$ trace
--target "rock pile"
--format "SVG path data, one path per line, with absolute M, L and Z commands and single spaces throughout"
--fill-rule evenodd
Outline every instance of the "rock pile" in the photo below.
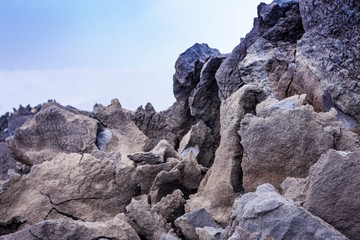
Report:
M 356 128 L 360 130 L 359 49 L 360 4 L 353 0 L 276 0 L 270 4 L 260 4 L 253 29 L 230 54 L 225 55 L 205 44 L 196 44 L 181 54 L 176 62 L 172 88 L 177 101 L 167 110 L 157 113 L 150 103 L 133 111 L 124 109 L 116 98 L 107 106 L 96 104 L 92 113 L 50 102 L 36 108 L 21 108 L 12 115 L 0 117 L 0 139 L 1 159 L 11 159 L 10 153 L 16 161 L 26 165 L 27 171 L 20 171 L 0 184 L 0 240 L 41 239 L 148 239 L 152 240 L 193 239 L 208 240 L 233 239 L 360 239 L 360 191 L 357 186 L 360 167 L 360 147 Z

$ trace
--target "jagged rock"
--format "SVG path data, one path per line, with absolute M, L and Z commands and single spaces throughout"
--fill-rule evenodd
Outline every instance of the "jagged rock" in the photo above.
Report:
M 201 228 L 195 228 L 197 236 L 198 234 L 199 240 L 220 240 L 222 235 L 224 231 L 222 228 L 220 228 L 206 227 L 208 226 Z
M 286 199 L 290 199 L 297 202 L 302 205 L 304 205 L 303 204 L 305 200 L 307 187 L 308 187 L 306 178 L 299 178 L 287 177 L 284 181 L 280 186 L 282 191 L 282 194 Z
M 141 190 L 141 194 L 148 194 L 153 183 L 157 175 L 162 171 L 169 171 L 176 166 L 177 162 L 170 162 L 161 164 L 153 165 L 148 165 L 148 164 L 140 166 L 137 166 L 136 170 L 139 180 Z
M 141 203 L 133 198 L 131 202 L 126 208 L 126 214 L 128 218 L 132 221 L 131 225 L 133 225 L 135 230 L 136 230 L 140 237 L 151 240 L 155 240 L 160 239 L 161 235 L 166 234 L 165 224 L 166 224 L 165 220 L 160 216 L 155 211 L 151 209 L 149 203 Z
M 177 218 L 185 213 L 184 208 L 185 200 L 183 196 L 183 193 L 178 189 L 171 194 L 167 195 L 167 196 L 162 198 L 159 202 L 152 207 L 152 209 L 158 213 L 160 215 L 168 222 L 172 222 Z
M 105 107 L 100 104 L 95 104 L 92 117 L 98 120 L 105 128 L 100 129 L 97 140 L 97 144 L 100 149 L 107 152 L 118 151 L 122 153 L 122 161 L 130 164 L 132 163 L 127 156 L 136 153 L 150 150 L 153 146 L 148 138 L 138 128 L 131 120 L 131 112 L 122 108 L 118 100 L 114 98 L 109 106 Z
M 240 122 L 246 113 L 254 112 L 256 105 L 264 99 L 266 95 L 261 89 L 253 86 L 244 86 L 226 100 L 222 102 L 220 110 L 221 134 L 221 139 L 219 147 L 216 151 L 214 163 L 207 173 L 200 186 L 198 193 L 190 197 L 187 203 L 187 211 L 195 211 L 196 209 L 205 208 L 215 220 L 221 223 L 227 223 L 229 217 L 232 211 L 232 208 L 235 197 L 239 194 L 242 189 L 242 184 L 241 180 L 242 176 L 240 165 L 242 156 L 242 148 L 240 144 L 240 138 L 237 132 L 240 126 Z
M 235 92 L 247 82 L 253 82 L 256 78 L 261 77 L 255 81 L 263 82 L 264 76 L 272 78 L 275 84 L 274 88 L 277 87 L 278 76 L 285 74 L 286 66 L 289 66 L 292 60 L 291 54 L 297 40 L 301 37 L 304 32 L 297 7 L 298 3 L 295 1 L 289 1 L 282 3 L 276 1 L 268 5 L 262 2 L 258 7 L 258 17 L 254 20 L 254 24 L 253 28 L 225 60 L 221 65 L 216 73 L 216 78 L 219 88 L 219 96 L 221 100 L 228 98 L 231 94 Z M 264 52 L 266 53 L 259 59 L 255 59 L 250 57 L 239 67 L 239 63 L 247 56 L 249 47 L 253 45 L 260 38 L 266 39 L 261 41 L 266 41 Z M 283 85 L 289 80 L 285 79 L 280 81 L 279 89 L 283 89 Z M 262 53 L 257 53 L 256 46 L 251 54 L 258 57 Z M 257 69 L 261 69 L 261 73 L 256 73 Z M 272 47 L 274 49 L 269 52 Z M 269 50 L 269 44 L 271 45 Z M 251 63 L 253 60 L 253 66 Z M 268 68 L 266 71 L 264 68 Z
M 219 228 L 219 226 L 214 220 L 208 212 L 203 208 L 192 212 L 188 213 L 176 219 L 174 223 L 181 231 L 185 238 L 185 239 L 194 240 L 199 239 L 198 235 L 196 233 L 196 228 L 201 228 L 208 227 Z
M 360 7 L 358 1 L 348 0 L 330 2 L 323 0 L 307 0 L 305 1 L 300 1 L 300 9 L 303 24 L 306 31 L 297 45 L 296 56 L 297 71 L 289 88 L 298 93 L 307 93 L 316 110 L 328 110 L 332 107 L 335 107 L 342 119 L 346 127 L 354 128 L 359 124 L 360 114 L 360 89 L 359 78 L 360 60 L 359 48 L 360 32 L 358 26 L 360 22 Z
M 259 112 L 257 116 L 249 114 L 243 119 L 239 133 L 241 137 L 241 143 L 244 148 L 244 156 L 242 161 L 243 179 L 243 185 L 246 191 L 253 191 L 258 186 L 264 183 L 271 183 L 278 189 L 286 177 L 292 177 L 301 178 L 307 176 L 309 167 L 317 161 L 321 154 L 325 153 L 328 149 L 337 147 L 337 143 L 343 136 L 340 122 L 336 121 L 336 111 L 334 110 L 327 113 L 317 113 L 313 111 L 313 107 L 309 105 L 305 105 L 305 95 L 300 96 L 294 96 L 278 102 Z M 352 149 L 356 147 L 357 136 L 353 135 L 353 141 L 340 141 L 343 142 L 349 142 L 348 146 L 340 145 L 344 148 Z
M 76 220 L 93 221 L 105 221 L 124 211 L 131 199 L 137 192 L 137 186 L 138 182 L 136 176 L 133 166 L 123 166 L 118 164 L 113 160 L 108 158 L 98 159 L 88 154 L 81 155 L 73 153 L 69 154 L 61 153 L 51 161 L 47 161 L 33 166 L 30 173 L 23 176 L 15 175 L 10 178 L 10 180 L 2 185 L 0 191 L 0 216 L 0 228 L 8 229 L 10 225 L 18 225 L 17 228 L 21 229 L 45 220 L 66 217 Z
M 195 155 L 197 159 L 199 164 L 206 167 L 210 167 L 212 164 L 214 159 L 214 155 L 215 149 L 214 150 L 215 141 L 211 133 L 211 129 L 208 128 L 204 122 L 200 121 L 197 124 L 192 126 L 190 130 L 183 138 L 180 143 L 178 151 L 184 158 L 192 151 Z
M 142 153 L 137 153 L 127 156 L 137 165 L 142 165 L 149 164 L 151 165 L 164 163 L 163 159 L 162 159 L 154 154 L 150 152 L 146 152 Z
M 69 240 L 76 239 L 80 240 L 99 239 L 129 240 L 128 239 L 140 240 L 140 238 L 132 227 L 127 223 L 115 217 L 115 218 L 105 222 L 87 222 L 64 219 L 49 220 L 41 222 L 23 230 L 13 234 L 2 236 L 0 236 L 0 240 L 36 240 L 40 239 L 45 240 Z
M 188 99 L 179 100 L 172 105 L 168 110 L 156 113 L 152 105 L 148 103 L 145 108 L 140 107 L 132 114 L 132 119 L 138 127 L 151 141 L 154 146 L 162 139 L 166 139 L 172 146 L 176 147 L 179 143 L 182 138 L 189 130 L 194 123 L 195 125 L 195 119 L 191 116 L 190 111 L 188 104 Z
M 162 197 L 172 193 L 175 189 L 180 189 L 187 198 L 189 194 L 195 193 L 202 179 L 201 171 L 196 159 L 195 155 L 191 152 L 188 156 L 176 165 L 172 170 L 167 172 L 163 171 L 159 173 L 156 177 L 150 190 L 151 203 L 155 204 L 160 201 Z
M 13 138 L 9 142 L 9 146 L 11 150 L 13 157 L 17 160 L 29 166 L 50 160 L 60 152 L 73 153 L 89 153 L 97 148 L 95 144 L 98 127 L 97 121 L 91 118 L 78 113 L 68 108 L 55 103 L 45 103 L 42 107 L 40 112 L 33 118 L 17 129 Z
M 312 215 L 303 208 L 291 201 L 287 200 L 279 194 L 273 186 L 269 184 L 263 184 L 257 188 L 256 192 L 244 194 L 241 198 L 233 215 L 229 226 L 225 229 L 224 240 L 231 239 L 319 239 L 323 240 L 328 239 L 341 239 L 343 240 L 348 239 L 331 226 L 321 219 Z
M 221 53 L 216 49 L 211 48 L 206 44 L 199 44 L 197 43 L 188 49 L 183 53 L 179 57 L 176 62 L 175 67 L 176 71 L 173 78 L 173 89 L 174 95 L 177 100 L 181 99 L 188 98 L 191 92 L 200 80 L 200 73 L 203 66 L 206 61 L 211 55 Z
M 304 205 L 309 211 L 323 219 L 351 239 L 359 239 L 360 230 L 360 192 L 358 187 L 360 166 L 360 152 L 346 152 L 330 150 L 325 154 L 323 154 L 317 162 L 310 169 L 308 179 L 308 186 Z

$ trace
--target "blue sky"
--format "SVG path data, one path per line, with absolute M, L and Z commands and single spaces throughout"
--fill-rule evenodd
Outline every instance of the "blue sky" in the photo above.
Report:
M 252 27 L 253 19 L 256 15 L 256 7 L 261 1 L 230 0 L 88 0 L 0 0 L 0 114 L 10 110 L 20 104 L 37 104 L 52 98 L 63 104 L 91 110 L 96 101 L 107 105 L 112 98 L 118 97 L 123 107 L 133 110 L 151 101 L 157 110 L 164 110 L 175 101 L 172 94 L 172 76 L 174 72 L 174 65 L 178 55 L 197 42 L 206 43 L 224 53 L 230 52 Z

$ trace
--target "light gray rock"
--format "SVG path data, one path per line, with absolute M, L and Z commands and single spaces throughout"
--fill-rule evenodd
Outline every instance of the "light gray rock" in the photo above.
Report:
M 125 166 L 118 164 L 112 159 L 107 158 L 99 159 L 87 154 L 82 155 L 73 153 L 69 154 L 61 153 L 55 157 L 52 161 L 46 161 L 41 164 L 33 166 L 30 173 L 22 176 L 16 175 L 12 176 L 9 181 L 0 186 L 0 216 L 0 226 L 10 227 L 13 225 L 20 230 L 45 220 L 61 218 L 70 218 L 74 220 L 93 221 L 105 221 L 110 219 L 119 213 L 124 212 L 125 208 L 136 193 L 138 182 L 134 166 Z
M 199 240 L 220 240 L 221 238 L 221 236 L 224 231 L 222 228 L 219 228 L 209 227 L 206 226 L 202 228 L 195 228 L 197 236 L 198 234 Z
M 202 181 L 197 194 L 191 196 L 186 205 L 186 211 L 189 212 L 202 208 L 206 209 L 216 221 L 225 224 L 227 223 L 232 212 L 234 199 L 237 197 L 242 189 L 242 184 L 241 180 L 242 176 L 241 168 L 242 148 L 240 144 L 240 138 L 237 132 L 240 126 L 240 122 L 246 113 L 254 112 L 257 104 L 265 99 L 266 94 L 260 89 L 254 86 L 244 86 L 226 100 L 222 102 L 220 110 L 221 134 L 221 139 L 219 147 L 216 151 L 214 163 Z
M 45 103 L 39 113 L 35 117 L 24 123 L 21 127 L 17 129 L 13 138 L 8 142 L 13 156 L 16 160 L 29 166 L 50 160 L 56 156 L 59 152 L 72 153 L 90 153 L 97 148 L 95 144 L 97 135 L 98 125 L 97 121 L 91 118 L 81 114 L 75 110 L 65 107 L 55 103 Z
M 0 240 L 36 240 L 40 239 L 45 240 L 71 240 L 76 239 L 80 240 L 99 239 L 127 240 L 131 239 L 140 240 L 140 239 L 136 232 L 129 224 L 115 217 L 115 218 L 105 222 L 89 222 L 77 221 L 65 219 L 47 220 L 31 226 L 30 227 L 16 233 L 3 236 L 0 236 Z
M 199 239 L 198 235 L 196 233 L 196 228 L 201 228 L 208 227 L 219 228 L 219 226 L 214 220 L 211 216 L 204 208 L 188 213 L 176 219 L 174 223 L 181 231 L 185 238 L 185 239 L 194 240 Z
M 279 194 L 273 186 L 269 184 L 263 184 L 257 188 L 256 192 L 244 194 L 241 198 L 232 216 L 230 224 L 226 229 L 223 239 L 289 239 L 319 239 L 323 240 L 334 239 L 341 239 L 343 240 L 348 239 L 331 226 L 321 219 L 311 214 L 303 208 L 292 201 L 287 200 Z M 239 237 L 247 237 L 245 238 L 237 238 Z
M 280 186 L 282 191 L 282 195 L 287 199 L 290 199 L 302 205 L 305 201 L 306 193 L 308 186 L 308 182 L 306 178 L 299 178 L 287 177 L 284 181 Z
M 310 168 L 308 179 L 308 188 L 306 194 L 305 202 L 304 206 L 312 213 L 320 217 L 340 231 L 350 239 L 359 239 L 360 230 L 360 191 L 358 187 L 358 177 L 360 169 L 360 152 L 346 152 L 330 150 L 327 153 L 322 155 L 317 163 Z

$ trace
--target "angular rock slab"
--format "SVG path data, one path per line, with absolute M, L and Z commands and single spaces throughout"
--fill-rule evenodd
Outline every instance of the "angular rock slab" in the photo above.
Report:
M 263 184 L 257 188 L 256 192 L 244 194 L 241 198 L 232 217 L 230 224 L 226 229 L 223 240 L 232 239 L 308 239 L 325 240 L 327 239 L 342 240 L 348 239 L 331 226 L 321 219 L 313 215 L 292 201 L 287 200 L 279 194 L 273 186 L 269 184 Z
M 128 224 L 120 219 L 115 218 L 105 222 L 86 222 L 63 219 L 49 220 L 36 224 L 16 233 L 4 236 L 0 236 L 0 240 L 36 240 L 40 239 L 45 240 L 69 240 L 76 239 L 80 240 L 99 239 L 130 240 L 128 239 L 140 240 L 140 238 L 132 227 Z
M 323 154 L 317 163 L 310 168 L 309 175 L 307 179 L 308 183 L 304 207 L 314 214 L 320 217 L 340 231 L 350 239 L 359 239 L 360 233 L 360 194 L 359 185 L 360 157 L 360 152 L 346 152 L 330 150 L 325 154 Z
M 46 161 L 41 164 L 33 166 L 29 174 L 22 176 L 15 175 L 7 182 L 3 184 L 0 190 L 0 225 L 6 228 L 15 224 L 21 229 L 45 220 L 68 217 L 75 220 L 94 221 L 105 221 L 124 211 L 127 205 L 135 194 L 138 182 L 136 177 L 135 168 L 130 166 L 117 165 L 114 160 L 108 158 L 98 159 L 88 154 L 69 154 L 61 153 L 51 161 Z
M 197 194 L 191 196 L 187 203 L 187 211 L 194 211 L 201 208 L 205 208 L 217 222 L 226 224 L 231 213 L 234 200 L 242 189 L 241 179 L 242 175 L 240 166 L 242 155 L 242 148 L 240 144 L 240 138 L 237 132 L 240 127 L 240 122 L 246 113 L 254 112 L 257 104 L 265 99 L 266 95 L 262 90 L 254 86 L 244 86 L 226 100 L 222 102 L 220 110 L 221 136 L 220 145 L 216 151 L 214 163 L 202 181 Z
M 13 138 L 9 142 L 9 146 L 15 159 L 27 165 L 31 166 L 51 159 L 61 152 L 70 153 L 90 153 L 98 148 L 95 145 L 98 127 L 97 121 L 80 113 L 76 110 L 65 107 L 55 103 L 45 103 L 38 114 L 32 119 L 24 123 L 21 127 L 17 129 Z
M 357 141 L 354 133 L 353 142 L 345 140 L 345 135 L 341 133 L 348 130 L 341 129 L 341 123 L 336 120 L 336 111 L 334 110 L 328 113 L 315 113 L 311 105 L 305 105 L 305 95 L 298 96 L 296 95 L 263 108 L 256 116 L 248 114 L 242 121 L 239 133 L 241 137 L 241 143 L 244 148 L 244 155 L 242 163 L 243 176 L 243 186 L 246 191 L 253 191 L 258 186 L 264 183 L 270 183 L 280 190 L 280 184 L 288 177 L 302 178 L 307 176 L 310 166 L 318 160 L 321 154 L 325 153 L 329 148 L 343 148 L 352 149 Z M 343 142 L 345 144 L 337 144 Z

